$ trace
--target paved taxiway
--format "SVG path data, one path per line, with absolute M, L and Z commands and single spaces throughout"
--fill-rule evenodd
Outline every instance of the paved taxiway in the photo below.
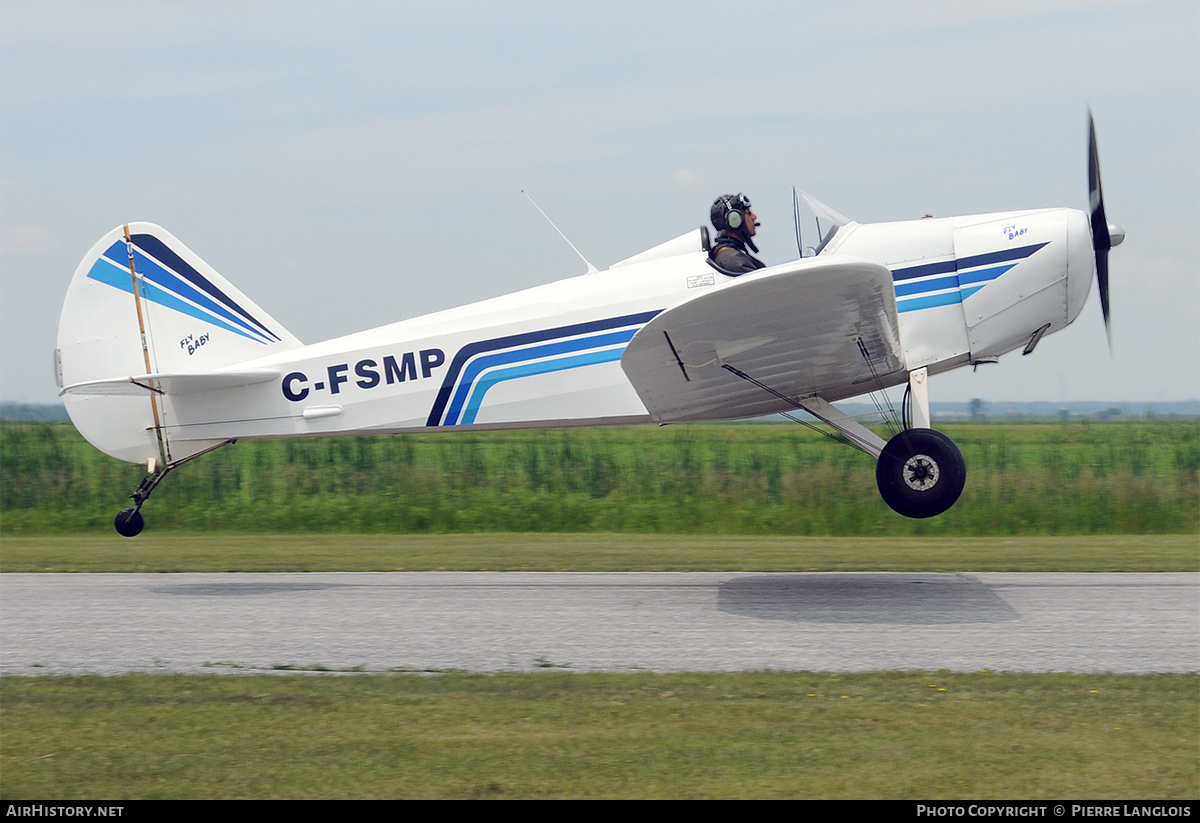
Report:
M 891 669 L 1113 672 L 1187 672 L 1200 670 L 1200 574 L 635 573 L 480 573 L 124 574 L 0 574 L 0 674 L 111 673 L 134 671 L 225 672 L 321 667 L 334 670 L 534 670 L 547 667 L 592 670 L 716 671 L 765 669 L 843 671 Z

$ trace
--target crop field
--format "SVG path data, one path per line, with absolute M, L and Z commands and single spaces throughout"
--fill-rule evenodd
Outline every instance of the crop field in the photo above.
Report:
M 872 458 L 800 426 L 773 423 L 430 434 L 240 442 L 200 458 L 171 474 L 146 505 L 147 520 L 156 532 L 361 533 L 543 532 L 742 535 L 951 536 L 1166 534 L 1200 534 L 1200 427 L 1194 421 L 1131 423 L 990 423 L 941 426 L 963 449 L 969 472 L 964 495 L 950 513 L 917 522 L 893 514 L 877 496 Z M 93 533 L 111 529 L 111 519 L 141 478 L 141 469 L 98 453 L 67 424 L 7 423 L 0 425 L 0 527 L 5 535 Z

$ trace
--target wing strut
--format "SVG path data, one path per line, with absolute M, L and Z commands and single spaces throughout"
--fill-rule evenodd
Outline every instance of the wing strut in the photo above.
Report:
M 800 405 L 811 414 L 837 430 L 854 446 L 876 458 L 880 456 L 887 442 L 854 419 L 823 399 L 816 396 L 800 401 Z
M 800 400 L 796 400 L 780 392 L 727 363 L 722 363 L 721 367 L 739 378 L 747 381 L 797 409 L 806 411 L 834 428 L 841 436 L 840 438 L 786 412 L 780 412 L 786 418 L 835 439 L 848 444 L 878 458 L 886 444 L 884 440 L 853 418 L 845 414 L 823 399 L 815 396 Z

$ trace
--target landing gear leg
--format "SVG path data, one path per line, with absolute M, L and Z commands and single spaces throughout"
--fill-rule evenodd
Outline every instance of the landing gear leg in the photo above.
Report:
M 135 503 L 134 507 L 122 509 L 116 516 L 114 520 L 114 527 L 119 534 L 126 537 L 134 537 L 142 531 L 145 525 L 144 518 L 140 511 L 142 506 L 154 489 L 177 464 L 168 464 L 160 470 L 156 468 L 153 461 L 147 466 L 148 472 L 131 496 Z
M 157 461 L 152 460 L 147 463 L 147 473 L 131 496 L 136 506 L 123 509 L 115 516 L 114 527 L 118 533 L 126 537 L 134 537 L 143 530 L 145 523 L 140 510 L 153 491 L 169 472 L 175 468 L 191 460 L 236 441 L 228 440 L 198 452 L 175 462 L 166 463 L 161 469 L 157 467 Z
M 908 393 L 910 416 L 906 422 L 907 428 L 892 438 L 879 454 L 876 469 L 877 486 L 885 502 L 897 513 L 912 518 L 925 518 L 939 515 L 955 504 L 965 485 L 966 468 L 961 452 L 950 438 L 932 429 L 929 402 L 927 369 L 921 368 L 910 373 Z
M 834 428 L 851 445 L 877 458 L 876 474 L 877 486 L 885 502 L 898 513 L 911 518 L 927 518 L 943 513 L 957 501 L 965 485 L 966 467 L 960 450 L 948 437 L 931 428 L 927 369 L 921 368 L 910 373 L 911 422 L 888 442 L 819 396 L 793 399 L 753 378 L 729 364 L 721 364 L 727 371 L 758 386 L 778 398 L 806 411 Z

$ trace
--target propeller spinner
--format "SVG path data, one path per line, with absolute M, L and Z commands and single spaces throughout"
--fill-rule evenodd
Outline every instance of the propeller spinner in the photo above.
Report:
M 1093 118 L 1089 110 L 1089 163 L 1088 170 L 1091 228 L 1095 258 L 1095 266 L 1103 316 L 1107 333 L 1111 341 L 1108 265 L 1108 253 L 1111 248 L 1120 244 L 1125 239 L 1125 231 L 1118 226 L 1107 222 L 1103 201 L 1097 145 Z

